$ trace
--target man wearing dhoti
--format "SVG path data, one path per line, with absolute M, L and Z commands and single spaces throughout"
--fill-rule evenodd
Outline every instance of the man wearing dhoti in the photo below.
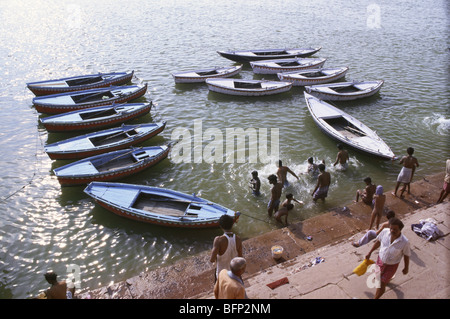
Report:
M 410 194 L 410 183 L 412 179 L 416 167 L 419 167 L 419 164 L 416 158 L 412 156 L 414 152 L 414 148 L 410 147 L 407 150 L 408 156 L 404 156 L 400 161 L 400 164 L 404 164 L 397 178 L 397 184 L 395 190 L 392 194 L 397 197 L 397 192 L 400 185 L 402 182 L 404 185 L 402 189 L 400 197 L 403 197 L 403 194 L 407 187 L 407 193 Z

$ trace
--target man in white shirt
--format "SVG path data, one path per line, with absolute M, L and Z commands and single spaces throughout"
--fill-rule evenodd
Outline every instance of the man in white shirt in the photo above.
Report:
M 391 218 L 389 221 L 390 225 L 390 229 L 384 229 L 378 236 L 372 248 L 366 258 L 369 259 L 372 252 L 378 248 L 380 249 L 376 265 L 377 264 L 380 268 L 380 287 L 376 289 L 375 299 L 379 299 L 384 293 L 387 285 L 394 275 L 402 258 L 404 259 L 404 264 L 403 274 L 406 275 L 409 270 L 409 257 L 411 254 L 410 245 L 408 240 L 401 232 L 404 226 L 400 220 L 396 218 Z

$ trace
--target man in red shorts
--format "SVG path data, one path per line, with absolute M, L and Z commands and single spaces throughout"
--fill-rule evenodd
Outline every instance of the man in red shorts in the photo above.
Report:
M 387 285 L 394 275 L 402 258 L 404 259 L 404 265 L 403 274 L 406 275 L 409 270 L 409 256 L 411 255 L 410 244 L 408 240 L 401 232 L 404 226 L 400 220 L 396 218 L 392 218 L 388 221 L 390 225 L 389 229 L 384 229 L 378 236 L 375 243 L 366 258 L 369 259 L 372 252 L 378 248 L 380 249 L 376 265 L 377 264 L 380 268 L 380 287 L 376 289 L 375 299 L 379 299 L 384 293 Z

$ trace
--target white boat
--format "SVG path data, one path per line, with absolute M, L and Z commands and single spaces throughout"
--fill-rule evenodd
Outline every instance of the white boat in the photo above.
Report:
M 317 126 L 327 135 L 333 139 L 345 144 L 355 150 L 386 160 L 391 160 L 396 157 L 388 145 L 371 129 L 358 120 L 341 110 L 324 101 L 304 92 L 304 94 L 307 106 Z
M 239 63 L 246 62 L 261 60 L 281 59 L 285 58 L 306 57 L 313 55 L 321 49 L 321 46 L 316 48 L 300 48 L 278 49 L 257 49 L 247 50 L 225 51 L 217 51 L 219 55 L 231 60 Z
M 197 228 L 202 228 L 219 227 L 219 220 L 222 215 L 230 215 L 236 222 L 239 217 L 240 213 L 227 208 L 194 195 L 190 195 L 172 190 L 143 185 L 139 185 L 107 182 L 99 182 L 93 181 L 85 188 L 84 192 L 91 197 L 100 205 L 106 209 L 120 216 L 142 222 L 147 223 L 170 227 Z
M 292 82 L 294 86 L 303 86 L 320 84 L 332 82 L 342 78 L 345 76 L 349 68 L 347 67 L 341 67 L 339 68 L 327 68 L 309 69 L 300 71 L 279 73 L 277 74 L 278 78 L 282 81 Z
M 263 96 L 268 95 L 277 94 L 289 91 L 292 87 L 292 83 L 288 82 L 275 81 L 261 80 L 253 80 L 231 79 L 207 79 L 206 82 L 210 91 L 212 91 L 224 94 L 243 96 Z
M 379 92 L 384 82 L 382 79 L 378 81 L 363 81 L 341 82 L 326 84 L 309 86 L 305 86 L 305 91 L 318 98 L 323 100 L 342 101 L 348 101 L 371 96 Z
M 242 65 L 236 65 L 238 66 L 214 67 L 205 69 L 180 72 L 172 73 L 175 83 L 200 83 L 205 82 L 206 79 L 213 78 L 224 78 L 233 76 L 239 73 L 242 69 Z
M 250 64 L 255 74 L 275 74 L 284 72 L 288 72 L 297 71 L 314 68 L 321 68 L 327 60 L 324 58 L 292 58 L 290 59 L 286 59 L 266 60 L 250 62 Z

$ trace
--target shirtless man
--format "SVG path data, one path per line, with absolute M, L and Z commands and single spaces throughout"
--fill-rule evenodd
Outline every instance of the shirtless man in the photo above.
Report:
M 357 190 L 356 194 L 356 198 L 355 202 L 358 202 L 360 196 L 363 202 L 368 205 L 372 205 L 373 196 L 375 193 L 376 189 L 376 185 L 372 184 L 371 178 L 367 176 L 364 180 L 365 184 L 366 182 L 366 186 L 363 191 L 359 190 Z
M 348 152 L 344 149 L 342 144 L 340 142 L 337 146 L 339 150 L 337 156 L 335 163 L 332 165 L 335 166 L 339 163 L 339 170 L 344 171 L 348 168 L 348 163 L 349 157 Z
M 328 191 L 330 183 L 331 183 L 331 178 L 330 173 L 326 172 L 325 171 L 325 166 L 324 164 L 320 164 L 318 165 L 320 173 L 318 177 L 318 181 L 316 186 L 312 193 L 313 199 L 315 203 L 318 199 L 322 199 L 324 201 L 327 196 Z
M 375 193 L 373 197 L 373 209 L 372 211 L 370 224 L 368 229 L 370 230 L 371 229 L 374 222 L 376 219 L 376 229 L 378 229 L 384 208 L 386 197 L 387 196 L 383 194 L 383 188 L 381 185 L 377 185 Z
M 62 281 L 58 282 L 57 279 L 57 274 L 53 272 L 47 272 L 44 276 L 47 281 L 51 286 L 45 293 L 47 299 L 67 299 L 66 293 L 67 289 L 67 285 L 65 281 Z
M 271 190 L 271 198 L 268 204 L 268 213 L 269 217 L 272 217 L 273 212 L 278 210 L 280 203 L 280 201 L 283 185 L 284 184 L 278 183 L 276 175 L 273 174 L 268 177 L 269 183 L 273 185 L 272 189 Z
M 397 191 L 401 183 L 405 184 L 404 185 L 401 191 L 400 199 L 402 196 L 407 187 L 407 193 L 410 194 L 410 183 L 412 179 L 416 167 L 419 167 L 419 164 L 416 158 L 412 156 L 414 152 L 414 148 L 410 147 L 407 150 L 408 156 L 404 156 L 400 161 L 400 164 L 404 164 L 397 178 L 397 183 L 395 189 L 395 191 L 391 194 L 397 197 Z
M 258 196 L 262 193 L 260 193 L 260 188 L 261 184 L 260 180 L 258 176 L 258 172 L 256 171 L 252 171 L 252 178 L 250 181 L 250 187 L 252 190 L 253 195 Z
M 231 231 L 234 221 L 233 217 L 226 215 L 222 215 L 219 220 L 219 224 L 225 234 L 215 237 L 213 244 L 213 248 L 211 253 L 210 262 L 216 262 L 216 268 L 215 277 L 217 280 L 219 272 L 224 269 L 229 269 L 230 262 L 233 258 L 238 257 L 242 257 L 242 241 L 239 236 L 238 236 Z
M 289 173 L 299 180 L 299 177 L 291 170 L 286 166 L 283 166 L 281 160 L 279 160 L 279 167 L 277 173 L 278 178 L 283 187 L 285 187 L 289 185 L 288 181 L 287 180 L 287 173 Z

